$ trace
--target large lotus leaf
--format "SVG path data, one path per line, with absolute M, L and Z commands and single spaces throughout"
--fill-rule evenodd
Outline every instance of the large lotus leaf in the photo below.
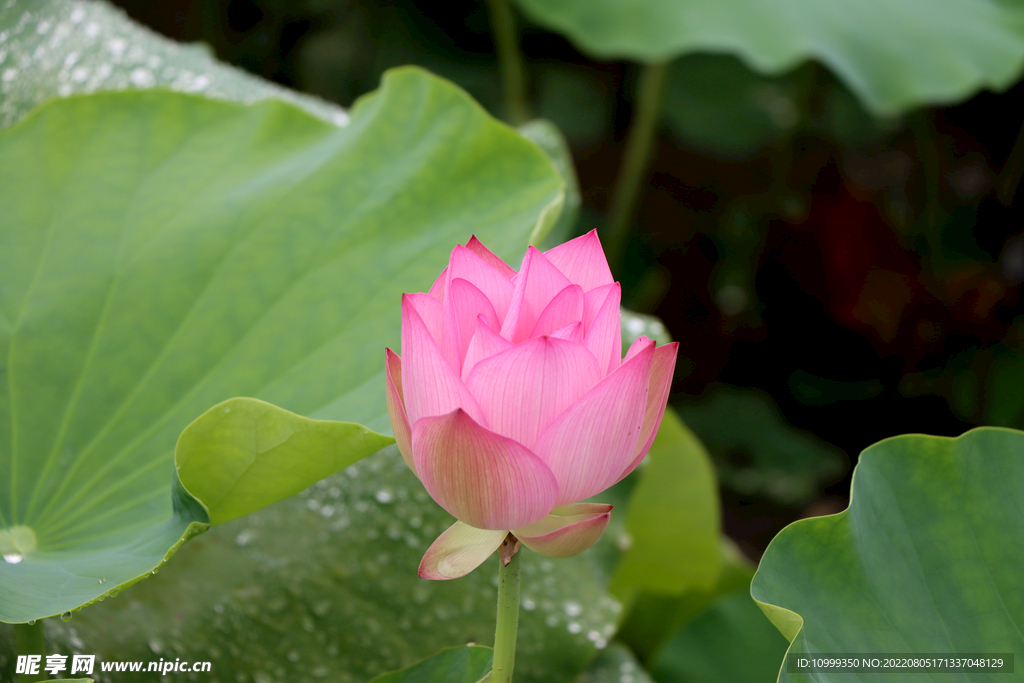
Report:
M 627 597 L 639 590 L 678 595 L 689 589 L 711 587 L 719 578 L 721 554 L 719 549 L 720 515 L 717 484 L 710 458 L 699 441 L 682 422 L 672 408 L 667 408 L 660 428 L 638 482 L 632 490 L 625 514 L 626 530 L 631 539 L 631 546 L 621 559 L 610 582 L 610 588 L 615 594 Z
M 0 620 L 25 621 L 71 610 L 154 568 L 206 517 L 186 496 L 172 497 L 170 465 L 176 437 L 188 423 L 210 406 L 236 395 L 254 396 L 319 419 L 346 419 L 383 432 L 388 426 L 382 375 L 383 345 L 398 346 L 400 292 L 423 290 L 441 270 L 452 245 L 474 233 L 510 260 L 557 216 L 563 184 L 543 153 L 511 129 L 491 119 L 459 89 L 418 69 L 400 69 L 386 76 L 381 90 L 357 102 L 350 125 L 340 129 L 285 103 L 271 101 L 245 106 L 159 91 L 100 94 L 54 101 L 0 135 L 0 357 L 5 359 L 0 397 L 0 526 L 11 530 L 0 540 L 21 563 L 0 562 Z M 43 564 L 75 579 L 38 586 Z
M 289 101 L 326 120 L 342 125 L 348 121 L 348 115 L 340 108 L 311 96 L 292 91 L 215 60 L 207 46 L 178 44 L 130 20 L 122 11 L 104 2 L 75 0 L 8 0 L 0 5 L 0 129 L 10 126 L 47 99 L 97 91 L 162 88 L 188 93 L 200 93 L 207 97 L 249 103 L 269 98 Z
M 426 548 L 454 520 L 428 497 L 393 445 L 319 483 L 302 494 L 213 529 L 186 545 L 158 574 L 116 597 L 77 613 L 70 622 L 46 621 L 51 640 L 109 659 L 208 659 L 218 680 L 270 683 L 325 680 L 334 683 L 363 683 L 376 675 L 408 666 L 445 648 L 470 642 L 493 645 L 497 590 L 498 557 L 494 556 L 466 577 L 451 581 L 430 581 L 418 578 L 417 567 Z M 569 559 L 549 559 L 523 549 L 520 626 L 515 681 L 525 683 L 569 683 L 612 636 L 622 607 L 604 591 L 591 551 Z M 109 675 L 108 682 L 135 683 L 128 674 Z
M 764 553 L 750 593 L 791 644 L 789 653 L 1024 653 L 1024 583 L 1020 582 L 1024 551 L 1024 433 L 1002 428 L 976 428 L 957 438 L 911 435 L 892 437 L 863 451 L 853 479 L 850 508 L 841 514 L 798 521 L 780 532 Z M 780 681 L 846 681 L 851 674 L 793 673 L 783 670 Z M 1006 680 L 1003 674 L 950 674 L 943 679 L 962 681 Z M 878 675 L 871 680 L 888 681 L 933 680 L 927 674 Z
M 529 17 L 547 27 L 565 34 L 585 52 L 606 59 L 626 58 L 645 62 L 665 61 L 693 51 L 734 53 L 758 72 L 776 74 L 787 71 L 806 59 L 815 59 L 825 64 L 876 113 L 892 114 L 926 103 L 949 103 L 963 98 L 984 87 L 1005 88 L 1017 79 L 1024 64 L 1024 9 L 1019 4 L 997 0 L 818 0 L 778 0 L 769 3 L 756 0 L 726 0 L 711 3 L 698 0 L 515 0 Z

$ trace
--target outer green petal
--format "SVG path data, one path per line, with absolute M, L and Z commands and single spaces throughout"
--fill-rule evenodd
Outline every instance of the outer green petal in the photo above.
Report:
M 426 579 L 441 580 L 459 578 L 471 572 L 488 558 L 501 544 L 508 534 L 505 530 L 481 530 L 458 521 L 437 538 L 424 555 L 419 568 L 419 576 Z

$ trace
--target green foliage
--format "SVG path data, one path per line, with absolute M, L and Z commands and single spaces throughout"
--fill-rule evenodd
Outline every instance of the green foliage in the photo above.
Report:
M 90 92 L 161 88 L 219 99 L 249 103 L 271 98 L 289 101 L 326 120 L 341 124 L 348 122 L 348 115 L 340 108 L 310 96 L 286 89 L 215 60 L 209 47 L 201 44 L 183 45 L 167 39 L 129 19 L 122 11 L 102 2 L 80 2 L 73 0 L 14 0 L 0 4 L 0 129 L 10 126 L 47 99 Z
M 739 590 L 723 595 L 676 632 L 661 649 L 651 665 L 651 670 L 655 678 L 662 683 L 718 683 L 724 681 L 740 683 L 775 683 L 788 645 L 750 596 L 748 585 Z
M 246 515 L 295 494 L 366 456 L 379 450 L 393 441 L 360 425 L 343 422 L 311 420 L 256 399 L 234 398 L 213 407 L 188 426 L 179 437 L 175 452 L 175 463 L 178 479 L 184 488 L 204 505 L 211 524 L 220 524 Z
M 439 653 L 407 668 L 375 677 L 370 683 L 476 683 L 485 677 L 492 667 L 493 649 L 475 645 L 467 645 L 462 647 L 443 650 Z
M 669 60 L 696 51 L 733 53 L 759 73 L 783 74 L 809 58 L 825 64 L 875 113 L 890 115 L 928 103 L 950 103 L 984 88 L 1004 89 L 1019 77 L 1024 59 L 1024 10 L 1019 5 L 995 0 L 980 0 L 967 4 L 953 0 L 873 0 L 859 3 L 847 0 L 808 3 L 801 0 L 779 0 L 769 3 L 752 0 L 730 0 L 711 4 L 694 0 L 641 0 L 629 3 L 612 0 L 516 0 L 527 16 L 544 26 L 567 35 L 582 50 L 601 59 L 629 59 L 649 63 Z
M 975 428 L 957 439 L 918 435 L 897 436 L 875 444 L 863 452 L 855 472 L 850 508 L 837 515 L 798 521 L 782 531 L 766 550 L 750 591 L 770 619 L 791 642 L 790 653 L 825 652 L 1020 652 L 1024 646 L 1021 618 L 1024 613 L 1024 588 L 1019 579 L 1024 560 L 1024 521 L 1020 507 L 1024 489 L 1024 433 L 998 428 Z M 783 671 L 780 681 L 840 681 L 849 674 L 793 674 Z M 880 676 L 879 680 L 905 680 L 905 676 Z
M 845 455 L 837 449 L 788 425 L 780 414 L 774 402 L 763 392 L 719 386 L 711 388 L 709 401 L 703 404 L 679 407 L 680 415 L 702 440 L 714 456 L 719 474 L 726 485 L 743 494 L 764 494 L 784 504 L 803 503 L 813 497 L 821 484 L 840 475 L 844 468 Z
M 619 643 L 615 643 L 600 652 L 576 683 L 624 683 L 653 683 L 651 678 L 630 649 Z
M 617 636 L 632 649 L 643 662 L 650 664 L 667 640 L 682 627 L 693 619 L 721 596 L 748 589 L 755 569 L 729 539 L 723 536 L 720 542 L 720 571 L 714 584 L 710 586 L 694 586 L 681 593 L 673 595 L 653 592 L 641 592 L 633 602 Z
M 738 59 L 729 55 L 695 54 L 680 58 L 671 65 L 665 96 L 665 118 L 671 129 L 684 143 L 701 152 L 728 159 L 741 159 L 747 157 L 788 134 L 800 121 L 797 87 L 792 77 L 771 78 L 751 71 Z
M 511 258 L 556 218 L 563 194 L 561 181 L 542 151 L 487 115 L 462 91 L 415 68 L 387 75 L 381 90 L 358 101 L 348 127 L 336 127 L 276 100 L 247 107 L 165 92 L 114 93 L 56 100 L 1 134 L 0 138 L 0 341 L 5 391 L 0 392 L 0 527 L 31 528 L 37 550 L 0 564 L 0 582 L 18 589 L 0 596 L 0 619 L 17 623 L 73 610 L 148 575 L 184 541 L 208 523 L 200 504 L 171 483 L 173 444 L 184 427 L 210 406 L 238 394 L 257 397 L 319 419 L 346 419 L 382 432 L 389 426 L 383 396 L 382 345 L 398 346 L 400 293 L 421 290 L 440 272 L 452 245 L 476 232 L 497 253 Z M 358 454 L 327 457 L 338 465 Z
M 576 236 L 574 230 L 578 218 L 582 200 L 571 151 L 564 137 L 558 128 L 552 122 L 542 119 L 536 119 L 518 127 L 519 132 L 525 137 L 539 146 L 548 156 L 565 183 L 565 199 L 561 214 L 546 236 L 542 236 L 534 243 L 545 249 L 554 247 Z
M 720 570 L 720 515 L 717 486 L 712 465 L 704 448 L 672 409 L 668 408 L 649 456 L 649 460 L 632 492 L 625 514 L 627 531 L 632 541 L 631 546 L 621 559 L 610 582 L 610 590 L 621 596 L 630 596 L 639 591 L 673 594 L 696 588 L 708 588 L 716 583 Z
M 492 645 L 495 626 L 497 557 L 455 582 L 418 579 L 417 566 L 430 543 L 455 520 L 430 499 L 393 445 L 312 486 L 306 492 L 211 530 L 188 544 L 154 577 L 113 598 L 75 614 L 72 621 L 47 620 L 51 639 L 64 648 L 76 647 L 104 659 L 137 660 L 155 658 L 210 661 L 220 680 L 306 681 L 323 679 L 338 683 L 362 683 L 379 674 L 408 666 L 445 648 L 468 642 Z M 525 683 L 570 683 L 613 635 L 621 607 L 605 591 L 592 553 L 555 561 L 524 549 L 522 560 L 522 603 L 515 681 Z M 108 674 L 110 683 L 136 683 L 133 674 Z

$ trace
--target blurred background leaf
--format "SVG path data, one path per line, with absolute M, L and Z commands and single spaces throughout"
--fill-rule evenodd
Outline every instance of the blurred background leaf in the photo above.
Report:
M 709 387 L 704 403 L 679 407 L 680 415 L 708 447 L 714 457 L 716 467 L 725 486 L 745 495 L 761 494 L 783 504 L 806 504 L 818 495 L 822 486 L 841 476 L 847 466 L 845 454 L 811 435 L 788 426 L 770 397 L 761 392 L 724 386 Z
M 739 590 L 719 597 L 704 610 L 671 636 L 652 663 L 651 670 L 654 678 L 663 683 L 717 683 L 723 681 L 734 683 L 773 683 L 777 680 L 781 664 L 788 648 L 788 643 L 764 615 L 749 594 L 749 587 L 745 586 Z
M 393 445 L 323 481 L 300 495 L 215 528 L 186 545 L 157 575 L 114 598 L 77 613 L 70 622 L 46 621 L 54 651 L 95 652 L 100 660 L 208 659 L 220 680 L 269 681 L 331 680 L 340 683 L 362 683 L 376 675 L 410 665 L 456 643 L 492 643 L 496 601 L 497 558 L 458 581 L 425 581 L 415 571 L 426 548 L 454 520 L 428 497 Z M 555 561 L 524 550 L 516 680 L 539 683 L 571 682 L 614 633 L 621 606 L 605 592 L 591 554 Z M 136 681 L 137 674 L 106 674 L 111 681 Z
M 659 62 L 693 51 L 733 52 L 762 73 L 780 73 L 809 58 L 819 60 L 843 78 L 872 110 L 890 114 L 930 102 L 945 102 L 967 96 L 981 87 L 1005 88 L 1019 76 L 1024 60 L 1024 12 L 1017 5 L 995 1 L 979 1 L 968 7 L 952 2 L 937 6 L 924 0 L 875 1 L 869 4 L 833 0 L 811 5 L 795 0 L 778 0 L 770 4 L 738 0 L 709 5 L 692 0 L 645 0 L 627 5 L 612 0 L 516 0 L 529 17 L 549 28 L 564 33 L 585 51 L 601 58 Z
M 290 101 L 316 116 L 343 125 L 348 119 L 344 110 L 317 98 L 281 87 L 218 61 L 207 44 L 184 45 L 171 41 L 132 21 L 121 11 L 105 3 L 68 0 L 11 0 L 0 7 L 0 128 L 9 127 L 46 99 L 100 91 L 161 88 L 219 99 L 249 103 L 269 98 Z
M 682 422 L 672 409 L 668 407 L 656 438 L 631 494 L 625 512 L 625 528 L 630 544 L 617 566 L 610 583 L 610 591 L 628 601 L 640 591 L 676 594 L 696 588 L 708 588 L 717 581 L 720 570 L 719 535 L 719 505 L 716 482 L 709 457 L 701 444 Z
M 405 669 L 375 677 L 370 683 L 478 683 L 490 672 L 493 661 L 493 652 L 490 648 L 473 645 L 468 645 L 460 648 L 450 648 Z

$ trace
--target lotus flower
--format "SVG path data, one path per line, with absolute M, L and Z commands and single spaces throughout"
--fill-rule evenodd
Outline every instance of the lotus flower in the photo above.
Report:
M 448 266 L 428 292 L 403 295 L 401 345 L 404 359 L 386 350 L 387 398 L 391 424 L 402 456 L 436 502 L 459 520 L 430 546 L 419 568 L 421 578 L 454 579 L 473 570 L 502 545 L 510 532 L 526 547 L 549 557 L 570 557 L 593 545 L 607 527 L 612 506 L 578 502 L 603 491 L 630 473 L 648 452 L 664 414 L 677 351 L 676 343 L 659 347 L 643 336 L 621 357 L 620 286 L 613 278 L 595 231 L 544 252 L 530 246 L 517 273 L 475 238 L 453 249 Z

